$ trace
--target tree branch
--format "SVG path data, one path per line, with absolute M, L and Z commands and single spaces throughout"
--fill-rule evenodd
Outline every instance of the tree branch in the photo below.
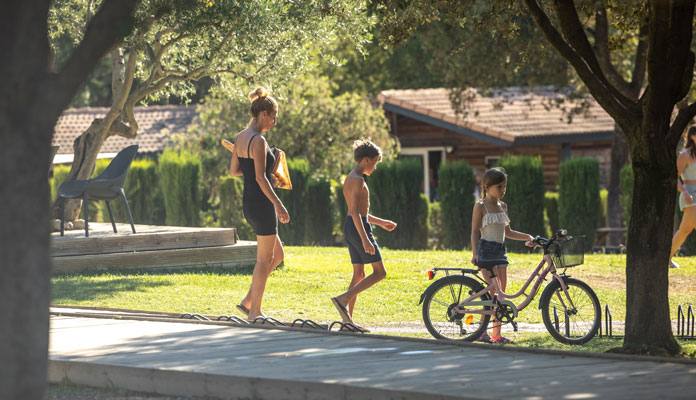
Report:
M 634 62 L 634 69 L 632 75 L 632 79 L 630 83 L 631 92 L 637 97 L 644 83 L 647 67 L 648 41 L 647 37 L 648 35 L 648 30 L 647 21 L 645 21 L 639 31 L 639 42 L 636 51 Z
M 617 88 L 622 94 L 630 99 L 636 98 L 638 96 L 631 96 L 631 89 L 630 85 L 616 69 L 613 65 L 608 47 L 608 20 L 606 6 L 603 2 L 598 2 L 598 6 L 595 13 L 595 43 L 593 49 L 599 63 L 609 82 Z
M 611 93 L 612 96 L 625 107 L 629 107 L 633 102 L 617 89 L 612 82 L 609 81 L 605 75 L 605 71 L 598 61 L 593 49 L 588 40 L 574 4 L 573 0 L 554 0 L 554 4 L 559 22 L 565 38 L 575 51 L 584 61 L 591 71 L 604 85 Z M 610 59 L 607 59 L 607 69 L 613 69 Z M 618 73 L 614 71 L 618 80 L 623 82 L 623 78 Z
M 566 42 L 541 8 L 536 0 L 523 0 L 532 17 L 547 39 L 557 50 L 561 55 L 569 61 L 597 101 L 616 121 L 619 121 L 626 126 L 636 125 L 640 111 L 637 105 L 629 101 L 625 102 L 619 101 L 614 94 L 616 90 L 604 80 L 600 80 L 589 67 L 584 59 L 572 48 Z
M 51 93 L 52 101 L 67 105 L 75 92 L 100 60 L 129 33 L 131 29 L 133 12 L 139 0 L 105 0 L 86 28 L 83 39 L 65 64 L 63 69 L 48 82 L 47 91 Z

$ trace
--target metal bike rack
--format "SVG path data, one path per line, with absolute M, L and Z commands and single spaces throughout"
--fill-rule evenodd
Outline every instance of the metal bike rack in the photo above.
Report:
M 680 304 L 677 309 L 677 330 L 675 335 L 675 338 L 686 340 L 696 340 L 696 314 L 692 305 L 688 305 L 686 315 L 684 312 L 684 307 Z M 608 304 L 605 305 L 604 320 L 604 332 L 602 328 L 601 320 L 598 337 L 617 338 L 622 338 L 626 335 L 619 335 L 613 334 L 613 321 L 610 309 Z
M 197 313 L 185 313 L 180 316 L 180 319 L 194 319 L 204 321 L 211 321 L 210 319 L 204 316 Z
M 300 323 L 299 328 L 310 327 L 308 328 L 324 330 L 327 329 L 312 320 L 308 320 L 300 319 L 298 318 L 292 322 L 291 327 L 296 327 L 296 324 Z
M 606 304 L 605 307 L 605 317 L 604 319 L 605 323 L 605 327 L 604 336 L 611 338 L 615 337 L 613 334 L 613 322 L 610 310 L 608 304 Z M 600 338 L 603 337 L 602 326 L 601 321 L 600 319 L 599 336 Z
M 344 329 L 345 327 L 348 331 L 353 332 L 364 333 L 364 331 L 363 331 L 353 324 L 349 322 L 344 323 L 340 321 L 335 321 L 329 326 L 328 330 L 331 331 L 334 326 L 335 325 L 339 325 L 339 331 Z
M 274 326 L 285 326 L 282 322 L 275 319 L 271 317 L 258 317 L 254 319 L 253 323 L 256 325 L 257 321 L 261 321 L 260 325 L 268 324 Z
M 220 321 L 225 321 L 232 322 L 240 324 L 249 324 L 247 321 L 236 316 L 221 315 L 215 320 Z
M 694 314 L 693 305 L 688 306 L 686 318 L 684 314 L 682 305 L 680 304 L 678 307 L 677 320 L 677 337 L 684 339 L 696 339 L 696 334 L 695 330 L 696 324 L 696 319 Z

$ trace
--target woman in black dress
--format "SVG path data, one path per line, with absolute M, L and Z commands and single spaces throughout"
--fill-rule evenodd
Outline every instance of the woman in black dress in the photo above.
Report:
M 276 194 L 271 184 L 271 174 L 275 159 L 274 153 L 269 147 L 263 134 L 275 125 L 279 106 L 264 87 L 258 87 L 249 94 L 251 105 L 249 113 L 251 117 L 248 127 L 237 135 L 230 170 L 231 176 L 244 176 L 243 205 L 244 216 L 254 229 L 257 236 L 257 258 L 252 277 L 252 282 L 247 294 L 236 308 L 246 314 L 249 321 L 262 316 L 261 305 L 267 278 L 282 261 L 284 257 L 284 250 L 278 235 L 277 221 L 284 223 L 290 222 L 288 212 Z

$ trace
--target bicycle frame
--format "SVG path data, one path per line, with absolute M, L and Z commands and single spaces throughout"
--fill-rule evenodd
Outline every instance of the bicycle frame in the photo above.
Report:
M 511 307 L 515 318 L 519 311 L 523 310 L 526 306 L 530 304 L 538 292 L 540 286 L 546 276 L 550 271 L 553 279 L 559 282 L 572 309 L 575 307 L 567 292 L 567 287 L 561 276 L 557 274 L 556 269 L 549 254 L 545 254 L 542 260 L 527 280 L 522 288 L 516 294 L 508 294 L 500 290 L 499 278 L 496 276 L 492 283 L 480 291 L 470 296 L 466 299 L 460 302 L 458 306 L 452 308 L 452 313 L 468 314 L 495 315 L 495 309 L 498 304 L 505 304 Z M 492 300 L 474 300 L 491 291 L 495 289 L 496 297 Z M 524 301 L 517 305 L 507 299 L 514 299 L 524 294 L 526 296 Z M 529 286 L 536 276 L 536 279 L 529 295 L 525 291 Z M 480 307 L 482 306 L 491 306 L 491 310 L 485 310 L 480 308 L 472 309 L 466 307 Z M 560 295 L 558 300 L 567 308 Z M 542 271 L 545 264 L 547 266 Z

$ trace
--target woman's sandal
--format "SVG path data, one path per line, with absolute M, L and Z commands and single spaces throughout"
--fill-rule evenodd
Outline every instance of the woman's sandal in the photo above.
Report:
M 492 336 L 490 340 L 491 343 L 508 344 L 510 344 L 515 343 L 512 340 L 502 336 Z

